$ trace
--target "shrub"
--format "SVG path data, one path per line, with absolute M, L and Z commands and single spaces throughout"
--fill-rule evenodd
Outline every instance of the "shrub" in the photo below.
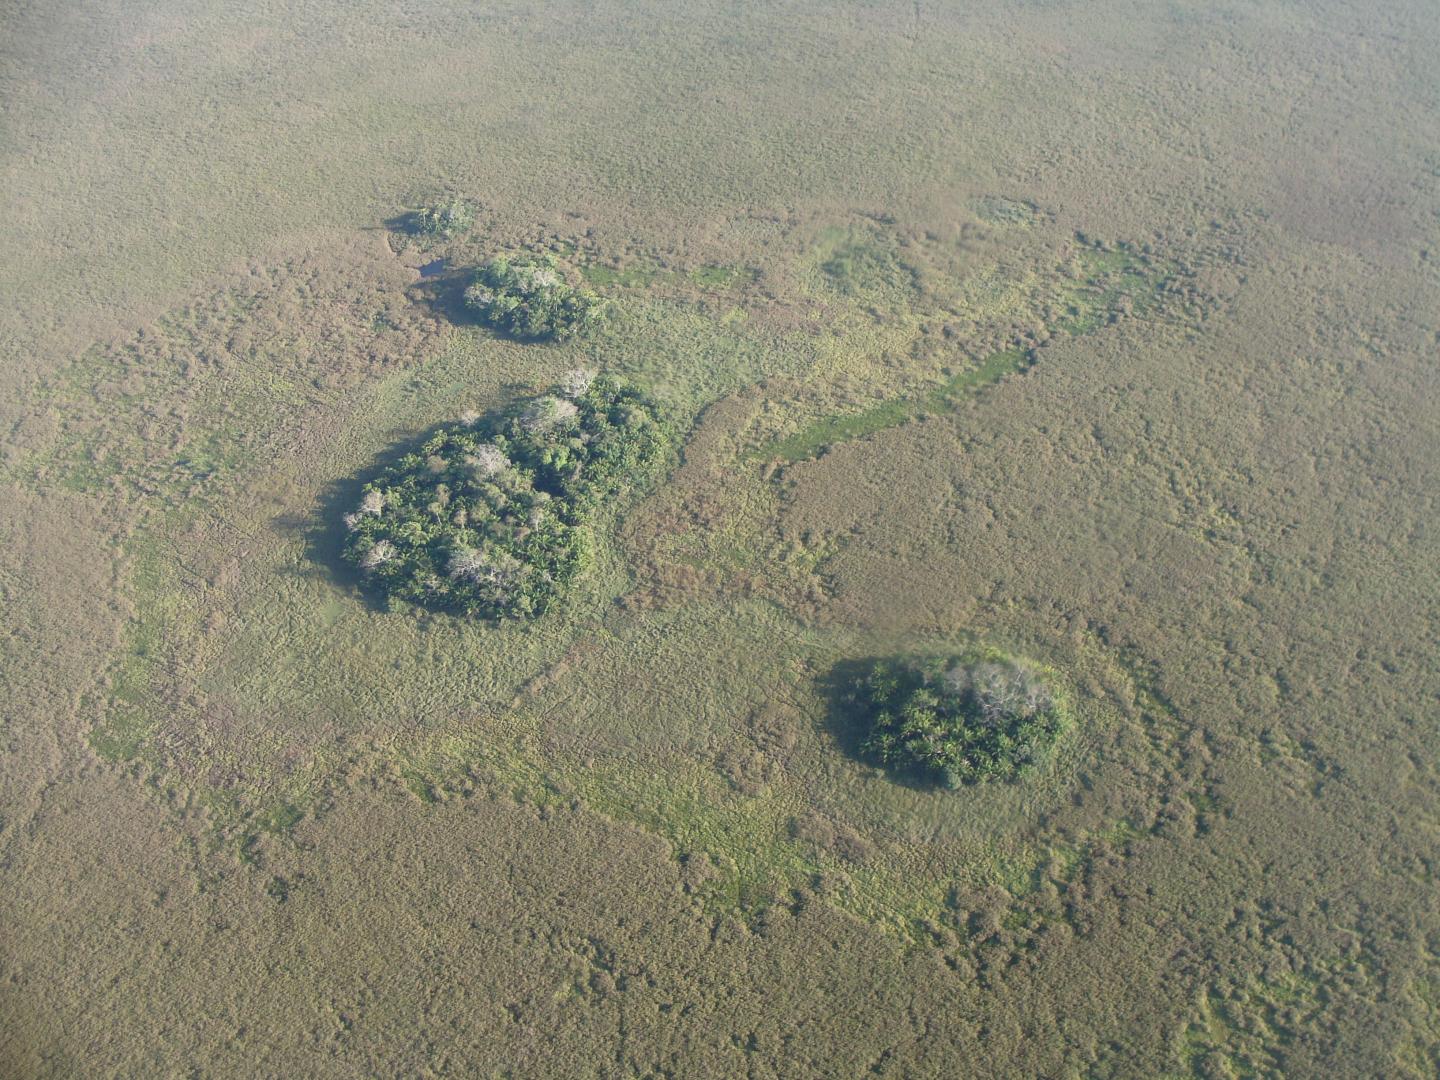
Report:
M 857 695 L 868 714 L 870 731 L 861 749 L 868 755 L 888 766 L 915 770 L 952 787 L 975 781 L 1012 778 L 1033 768 L 1047 756 L 1067 722 L 1064 707 L 1029 664 L 994 652 L 961 657 L 878 661 L 861 681 Z
M 368 583 L 390 597 L 492 619 L 539 616 L 586 566 L 591 549 L 590 518 L 603 501 L 650 478 L 663 456 L 669 434 L 652 401 L 610 380 L 571 373 L 556 393 L 532 399 L 491 420 L 473 419 L 443 429 L 366 486 L 357 511 L 346 515 L 345 558 L 363 573 Z M 583 392 L 559 397 L 583 383 Z
M 446 204 L 424 207 L 407 214 L 403 220 L 406 231 L 415 236 L 433 239 L 448 239 L 469 231 L 474 222 L 474 211 L 468 203 L 458 198 Z
M 481 321 L 521 339 L 565 338 L 597 326 L 602 317 L 603 303 L 591 292 L 575 287 L 565 280 L 554 258 L 525 256 L 512 259 L 500 257 L 477 270 L 473 284 L 465 292 L 465 304 Z

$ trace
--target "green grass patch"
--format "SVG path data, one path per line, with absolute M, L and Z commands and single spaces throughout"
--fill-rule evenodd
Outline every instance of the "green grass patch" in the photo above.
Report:
M 973 209 L 979 218 L 989 224 L 1008 227 L 1031 227 L 1039 215 L 1036 207 L 1031 203 L 998 196 L 987 196 L 976 200 L 973 204 Z
M 627 289 L 647 288 L 654 285 L 671 286 L 695 286 L 705 290 L 722 291 L 737 288 L 755 281 L 757 273 L 753 268 L 720 264 L 708 264 L 686 271 L 666 269 L 653 260 L 644 260 L 633 265 L 614 267 L 589 263 L 581 266 L 579 272 L 586 283 L 596 287 Z
M 1169 275 L 1168 267 L 1152 265 L 1139 253 L 1123 248 L 1107 248 L 1086 245 L 1075 258 L 1072 276 L 1055 300 L 1062 308 L 1062 315 L 1051 323 L 1051 331 L 1077 336 L 1093 333 L 1108 324 L 1123 310 L 1137 315 L 1149 312 L 1158 301 L 1159 292 Z
M 899 426 L 921 416 L 946 410 L 968 396 L 1033 364 L 1037 350 L 1016 346 L 995 352 L 926 393 L 884 401 L 859 412 L 824 417 L 751 453 L 749 457 L 790 462 L 810 459 L 832 444 L 868 436 Z M 1073 259 L 1068 275 L 1052 296 L 1052 305 L 1061 313 L 1050 321 L 1052 332 L 1075 336 L 1093 333 L 1109 324 L 1122 310 L 1141 315 L 1153 309 L 1170 271 L 1133 251 L 1085 245 Z M 894 274 L 880 272 L 885 260 L 873 247 L 829 237 L 829 256 L 818 267 L 842 293 L 856 295 L 884 280 L 894 281 Z
M 749 457 L 794 462 L 813 457 L 832 444 L 860 438 L 902 425 L 923 415 L 940 412 L 952 407 L 967 396 L 996 383 L 1027 366 L 1031 355 L 1029 350 L 1016 347 L 993 353 L 978 365 L 961 372 L 926 394 L 883 402 L 862 412 L 824 418 L 795 433 L 751 453 Z
M 262 832 L 272 834 L 283 834 L 292 829 L 304 816 L 304 812 L 292 802 L 284 801 L 271 807 L 258 817 L 257 826 Z
M 619 288 L 639 288 L 648 286 L 662 280 L 672 280 L 677 275 L 654 266 L 647 265 L 619 268 L 594 265 L 586 265 L 580 269 L 581 276 L 587 283 L 598 287 Z
M 142 710 L 131 708 L 111 708 L 89 733 L 88 740 L 93 750 L 102 758 L 113 763 L 129 762 L 139 757 L 152 728 L 151 721 Z
M 752 268 L 732 265 L 705 265 L 688 272 L 687 276 L 694 283 L 702 288 L 718 290 L 736 288 L 753 282 L 758 277 L 758 272 Z

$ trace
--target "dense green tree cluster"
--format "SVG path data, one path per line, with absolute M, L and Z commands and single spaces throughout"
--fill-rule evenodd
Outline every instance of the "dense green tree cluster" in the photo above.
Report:
M 359 507 L 345 518 L 348 532 L 344 553 L 374 587 L 393 597 L 488 618 L 530 617 L 542 614 L 586 565 L 591 549 L 589 519 L 603 500 L 648 478 L 664 455 L 668 432 L 654 405 L 641 394 L 609 380 L 574 371 L 549 394 L 528 400 L 492 421 L 474 417 L 444 429 L 365 486 Z
M 465 292 L 465 305 L 487 324 L 521 339 L 566 338 L 597 325 L 602 315 L 603 302 L 591 292 L 574 286 L 565 280 L 555 260 L 547 256 L 522 256 L 514 258 L 499 257 L 479 268 L 473 283 Z
M 877 662 L 861 683 L 859 697 L 868 714 L 870 731 L 862 750 L 886 765 L 920 771 L 952 787 L 979 780 L 1012 778 L 1032 768 L 1046 757 L 1067 721 L 1064 706 L 1029 665 L 996 652 L 959 657 Z
M 469 232 L 474 220 L 474 211 L 468 203 L 460 199 L 455 199 L 445 204 L 423 207 L 408 214 L 402 219 L 405 229 L 413 235 L 433 239 L 446 239 Z

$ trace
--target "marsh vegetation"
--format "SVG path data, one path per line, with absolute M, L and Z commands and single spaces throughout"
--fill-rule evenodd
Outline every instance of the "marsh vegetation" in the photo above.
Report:
M 9 4 L 1 60 L 6 258 L 0 266 L 0 912 L 0 1074 L 34 1078 L 274 1075 L 1084 1077 L 1095 1080 L 1440 1075 L 1435 637 L 1437 545 L 1436 213 L 1440 208 L 1433 2 L 786 4 L 231 3 Z M 861 751 L 879 711 L 862 690 L 873 657 L 1027 666 L 1060 706 L 1061 732 L 997 747 L 1010 722 L 968 682 L 889 727 L 891 764 Z M 562 381 L 581 368 L 642 394 L 659 456 L 603 479 Z M 931 764 L 949 748 L 984 775 L 949 789 Z M 468 310 L 463 291 L 489 266 L 499 288 Z

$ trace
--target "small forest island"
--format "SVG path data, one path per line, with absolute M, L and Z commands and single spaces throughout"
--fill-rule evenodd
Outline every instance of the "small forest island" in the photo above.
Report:
M 604 304 L 594 293 L 565 281 L 555 258 L 547 256 L 498 257 L 477 270 L 473 282 L 464 293 L 465 306 L 483 322 L 518 339 L 531 340 L 554 338 L 563 339 L 596 329 L 603 319 Z
M 882 765 L 952 788 L 979 781 L 1016 779 L 1030 773 L 1046 761 L 1070 719 L 1066 699 L 1050 688 L 1031 664 L 991 650 L 962 656 L 877 661 L 860 681 L 856 695 L 868 729 L 861 752 Z
M 547 393 L 527 399 L 494 416 L 467 413 L 365 485 L 359 506 L 345 517 L 344 559 L 360 571 L 368 585 L 390 598 L 495 621 L 536 617 L 548 610 L 588 563 L 592 550 L 591 519 L 603 501 L 651 480 L 670 442 L 670 430 L 652 399 L 613 380 L 576 369 Z M 595 294 L 567 282 L 553 256 L 523 254 L 497 257 L 478 268 L 464 295 L 466 308 L 491 328 L 521 340 L 564 339 L 599 327 L 605 305 Z M 466 204 L 458 202 L 413 212 L 407 219 L 410 233 L 441 239 L 468 230 L 472 217 Z
M 493 620 L 534 617 L 546 611 L 588 563 L 592 550 L 591 519 L 603 501 L 652 477 L 670 441 L 656 405 L 638 391 L 583 371 L 573 371 L 549 393 L 531 398 L 492 418 L 471 414 L 443 429 L 365 486 L 359 508 L 346 516 L 345 559 L 362 572 L 367 583 L 388 597 Z
M 556 603 L 591 560 L 593 516 L 606 500 L 651 482 L 670 445 L 671 431 L 652 399 L 612 379 L 576 369 L 548 391 L 490 416 L 466 413 L 365 485 L 359 506 L 345 517 L 344 558 L 386 597 L 497 622 L 540 617 Z M 1045 763 L 1070 721 L 1069 706 L 1030 663 L 990 649 L 957 656 L 892 658 L 874 661 L 853 688 L 865 731 L 860 754 L 896 774 L 950 788 L 983 781 L 1019 779 Z M 499 256 L 478 269 L 465 293 L 466 308 L 494 330 L 521 340 L 562 339 L 601 327 L 605 301 L 568 282 L 550 255 Z M 426 211 L 423 221 L 445 236 L 459 214 L 451 208 Z

